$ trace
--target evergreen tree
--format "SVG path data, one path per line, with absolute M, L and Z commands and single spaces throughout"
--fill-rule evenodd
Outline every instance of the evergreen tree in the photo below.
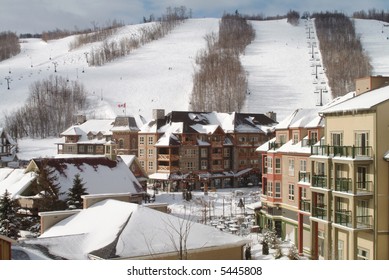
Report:
M 20 227 L 20 223 L 19 219 L 16 214 L 18 207 L 17 202 L 10 197 L 10 193 L 6 190 L 4 194 L 0 198 L 0 234 L 8 237 L 13 239 L 17 239 L 20 235 L 19 229 Z
M 57 184 L 57 177 L 55 174 L 55 170 L 51 168 L 46 164 L 48 163 L 43 161 L 41 170 L 37 173 L 39 174 L 37 181 L 37 185 L 38 191 L 40 195 L 40 200 L 39 211 L 46 211 L 61 210 L 65 208 L 62 201 L 59 198 L 63 193 L 60 192 L 60 187 L 58 182 Z
M 80 176 L 80 174 L 76 174 L 73 180 L 73 184 L 72 188 L 70 188 L 67 194 L 66 205 L 67 203 L 68 208 L 73 209 L 81 209 L 83 205 L 83 202 L 81 196 L 84 195 L 88 194 L 85 187 L 84 188 L 85 183 L 83 183 L 82 179 Z

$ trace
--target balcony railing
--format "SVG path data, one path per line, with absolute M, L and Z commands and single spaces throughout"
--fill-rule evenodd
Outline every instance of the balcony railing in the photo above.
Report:
M 302 147 L 308 147 L 312 146 L 318 142 L 318 140 L 316 139 L 303 139 L 302 142 Z
M 356 185 L 357 193 L 372 193 L 373 191 L 373 182 L 371 181 L 364 181 L 360 182 L 356 182 Z
M 369 229 L 373 227 L 373 219 L 372 215 L 368 215 L 364 216 L 356 216 L 356 218 L 357 228 L 362 229 L 364 228 Z
M 360 157 L 372 157 L 372 147 L 370 146 L 361 147 L 349 146 L 336 146 L 323 145 L 319 146 L 311 146 L 311 155 L 327 156 L 328 157 L 332 156 L 345 157 L 349 157 L 353 158 Z
M 310 205 L 311 205 L 309 200 L 301 199 L 300 202 L 300 210 L 303 211 L 308 212 L 312 211 L 310 209 Z
M 336 178 L 335 181 L 335 190 L 341 192 L 346 192 L 348 193 L 352 192 L 352 182 L 350 178 Z
M 274 150 L 280 148 L 283 144 L 284 143 L 270 142 L 269 141 L 268 148 L 269 150 L 273 149 Z
M 335 211 L 335 223 L 349 227 L 352 227 L 352 212 L 348 210 L 338 210 L 340 211 Z
M 312 216 L 318 218 L 325 220 L 327 219 L 327 206 L 325 205 L 319 205 L 317 206 L 312 208 Z
M 324 175 L 313 175 L 312 178 L 312 187 L 323 188 L 327 188 L 327 177 Z
M 310 181 L 310 172 L 303 171 L 299 171 L 299 182 L 309 183 Z
M 158 154 L 158 160 L 161 161 L 175 161 L 180 159 L 179 155 L 173 154 Z

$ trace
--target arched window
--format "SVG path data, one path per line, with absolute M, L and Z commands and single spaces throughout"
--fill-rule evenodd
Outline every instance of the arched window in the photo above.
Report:
M 124 147 L 124 140 L 123 139 L 119 139 L 118 146 L 119 144 L 119 149 L 123 149 Z

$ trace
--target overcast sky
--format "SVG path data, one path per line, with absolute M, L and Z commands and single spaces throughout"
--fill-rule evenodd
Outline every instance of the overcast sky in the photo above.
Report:
M 0 31 L 13 31 L 19 33 L 38 33 L 58 28 L 72 30 L 76 27 L 80 29 L 92 27 L 92 21 L 102 27 L 110 20 L 116 19 L 127 24 L 140 23 L 143 18 L 152 14 L 157 17 L 163 14 L 167 7 L 174 7 L 183 6 L 192 10 L 193 18 L 210 17 L 221 17 L 224 12 L 233 12 L 237 10 L 243 14 L 261 14 L 266 16 L 283 15 L 292 9 L 300 12 L 329 11 L 340 11 L 350 16 L 354 11 L 374 9 L 389 11 L 389 0 L 355 0 L 351 1 L 333 0 L 0 0 Z

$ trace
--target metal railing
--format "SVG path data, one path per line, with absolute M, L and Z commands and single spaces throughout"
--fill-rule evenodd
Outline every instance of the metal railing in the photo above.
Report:
M 310 211 L 310 206 L 311 204 L 309 200 L 301 199 L 300 202 L 300 209 L 301 211 L 310 212 L 311 210 Z
M 361 147 L 351 146 L 335 146 L 325 145 L 321 145 L 319 146 L 311 146 L 311 155 L 325 156 L 330 157 L 330 156 L 335 157 L 333 156 L 344 157 L 349 157 L 353 158 L 360 157 L 372 157 L 372 147 L 370 146 Z
M 309 183 L 310 181 L 310 172 L 303 171 L 299 171 L 299 182 Z
M 327 218 L 328 211 L 327 210 L 327 206 L 325 205 L 319 205 L 317 206 L 312 208 L 312 216 L 318 218 L 326 220 Z
M 327 179 L 326 175 L 313 175 L 312 178 L 312 187 L 323 188 L 327 188 Z
M 335 181 L 335 191 L 343 192 L 347 192 L 348 193 L 352 192 L 352 180 L 349 178 L 336 178 Z
M 352 212 L 348 210 L 337 210 L 339 211 L 335 211 L 335 223 L 349 227 L 352 227 Z

